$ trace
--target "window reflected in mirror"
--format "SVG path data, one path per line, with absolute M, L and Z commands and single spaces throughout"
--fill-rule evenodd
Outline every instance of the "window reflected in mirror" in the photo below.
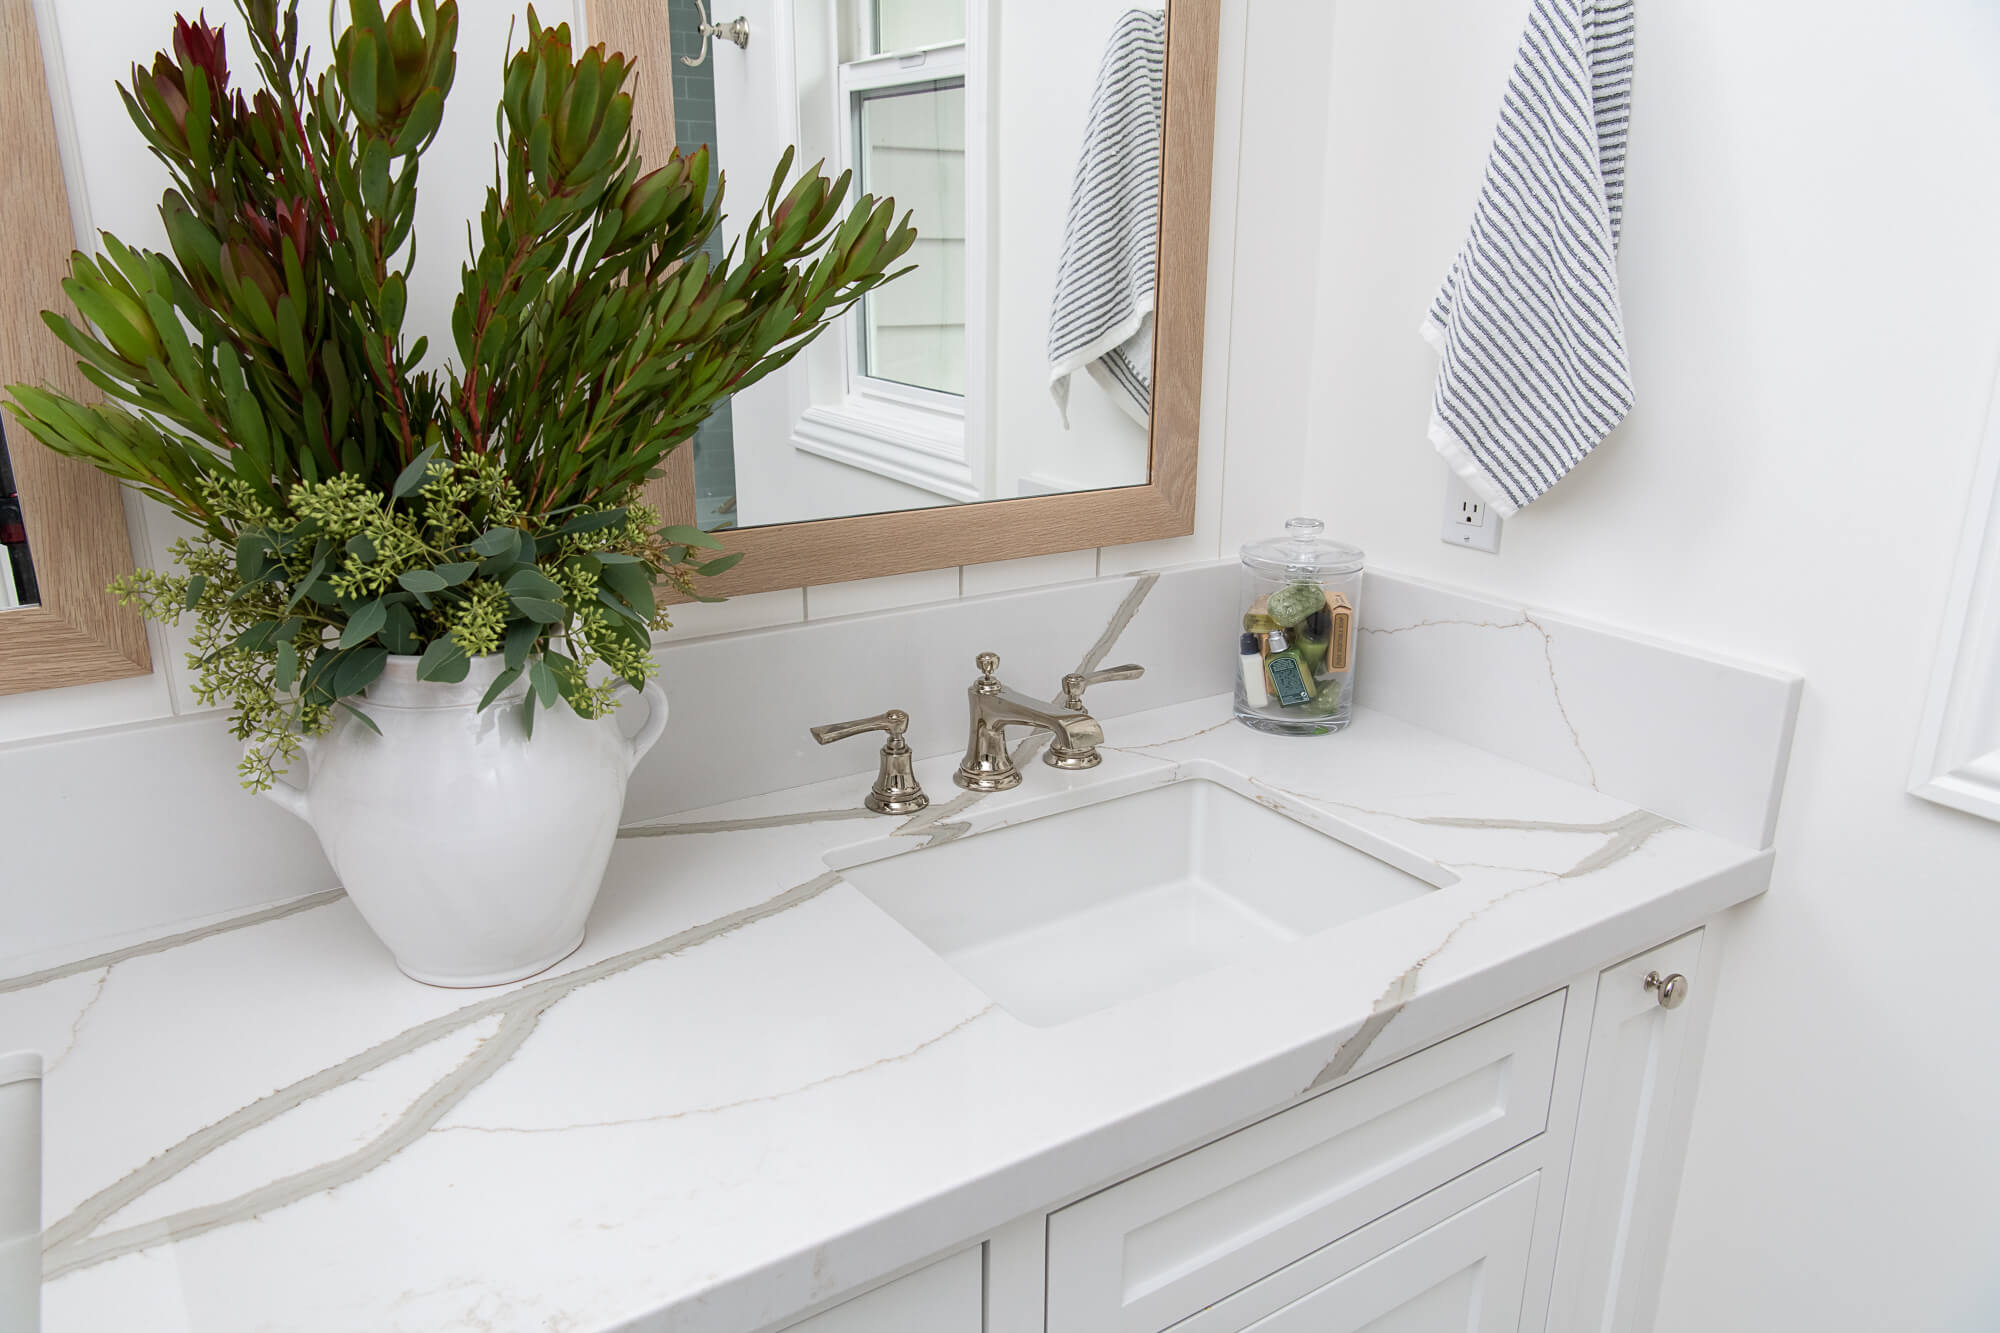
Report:
M 963 398 L 965 387 L 965 88 L 962 81 L 945 85 L 933 82 L 871 91 L 857 98 L 860 188 L 866 193 L 893 198 L 910 213 L 919 238 L 909 257 L 914 271 L 863 299 L 860 324 L 862 374 L 875 379 Z
M 863 8 L 870 26 L 862 47 L 872 55 L 912 51 L 927 47 L 966 40 L 966 7 L 962 0 L 870 0 Z
M 738 393 L 693 439 L 696 522 L 711 531 L 1140 485 L 1149 481 L 1153 298 L 1166 65 L 1166 13 L 1120 0 L 839 0 L 826 6 L 744 0 L 753 40 L 702 46 L 694 0 L 669 0 L 675 135 L 683 152 L 707 144 L 728 185 L 717 258 L 739 239 L 787 146 L 797 145 L 797 161 L 853 173 L 855 191 L 893 198 L 919 233 L 904 276 L 871 293 L 788 366 Z
M 4 430 L 0 428 L 0 610 L 39 604 L 40 598 L 28 545 L 27 535 L 14 472 L 8 453 Z

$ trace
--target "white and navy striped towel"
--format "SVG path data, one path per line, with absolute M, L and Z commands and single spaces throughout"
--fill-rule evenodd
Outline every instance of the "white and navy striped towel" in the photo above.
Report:
M 1421 328 L 1441 356 L 1429 436 L 1452 467 L 1502 515 L 1512 514 L 1547 491 L 1614 428 L 1634 403 L 1616 270 L 1634 50 L 1633 0 L 1535 0 L 1507 89 L 1469 234 Z
M 1051 391 L 1066 420 L 1071 378 L 1086 367 L 1118 404 L 1142 425 L 1150 420 L 1151 354 L 1166 60 L 1166 18 L 1164 12 L 1135 9 L 1121 15 L 1102 59 L 1074 181 L 1047 336 Z

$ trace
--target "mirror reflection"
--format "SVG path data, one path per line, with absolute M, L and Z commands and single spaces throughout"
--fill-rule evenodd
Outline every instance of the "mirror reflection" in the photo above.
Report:
M 40 600 L 13 468 L 8 455 L 4 427 L 0 427 L 0 610 L 39 604 Z
M 1144 484 L 1148 476 L 1152 309 L 1165 72 L 1165 12 L 1117 0 L 838 0 L 800 6 L 780 0 L 729 0 L 706 17 L 725 27 L 742 11 L 748 42 L 704 34 L 696 0 L 670 0 L 675 134 L 684 152 L 707 143 L 729 180 L 731 213 L 716 248 L 735 241 L 787 144 L 798 144 L 800 160 L 854 172 L 858 190 L 892 196 L 918 229 L 912 272 L 868 297 L 784 370 L 739 394 L 702 427 L 693 444 L 698 524 L 716 530 Z

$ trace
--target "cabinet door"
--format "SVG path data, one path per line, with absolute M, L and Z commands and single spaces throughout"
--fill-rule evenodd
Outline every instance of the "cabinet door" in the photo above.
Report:
M 1521 1311 L 1539 1178 L 1531 1175 L 1358 1264 L 1342 1250 L 1368 1245 L 1376 1230 L 1392 1228 L 1399 1218 L 1389 1218 L 1190 1318 L 1176 1333 L 1424 1333 L 1516 1333 Z
M 982 1263 L 981 1249 L 976 1246 L 785 1329 L 785 1333 L 981 1333 L 983 1324 Z
M 1550 1333 L 1643 1333 L 1651 1326 L 1685 1145 L 1686 1111 L 1696 1054 L 1689 1042 L 1705 1019 L 1711 988 L 1699 971 L 1704 933 L 1699 930 L 1601 972 L 1597 989 L 1547 1327 Z M 1684 977 L 1685 997 L 1674 1009 L 1664 1006 L 1660 989 L 1647 987 L 1647 977 L 1665 978 Z
M 1047 1333 L 1156 1333 L 1539 1135 L 1545 1127 L 1564 1002 L 1560 992 L 1526 1005 L 1109 1188 L 1053 1214 L 1049 1220 Z

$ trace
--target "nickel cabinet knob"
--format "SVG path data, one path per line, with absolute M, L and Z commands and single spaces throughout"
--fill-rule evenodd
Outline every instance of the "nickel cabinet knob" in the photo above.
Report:
M 1669 1010 L 1677 1008 L 1687 999 L 1689 984 L 1684 974 L 1671 973 L 1663 977 L 1658 971 L 1648 973 L 1644 980 L 1646 989 L 1655 993 L 1659 1006 Z

